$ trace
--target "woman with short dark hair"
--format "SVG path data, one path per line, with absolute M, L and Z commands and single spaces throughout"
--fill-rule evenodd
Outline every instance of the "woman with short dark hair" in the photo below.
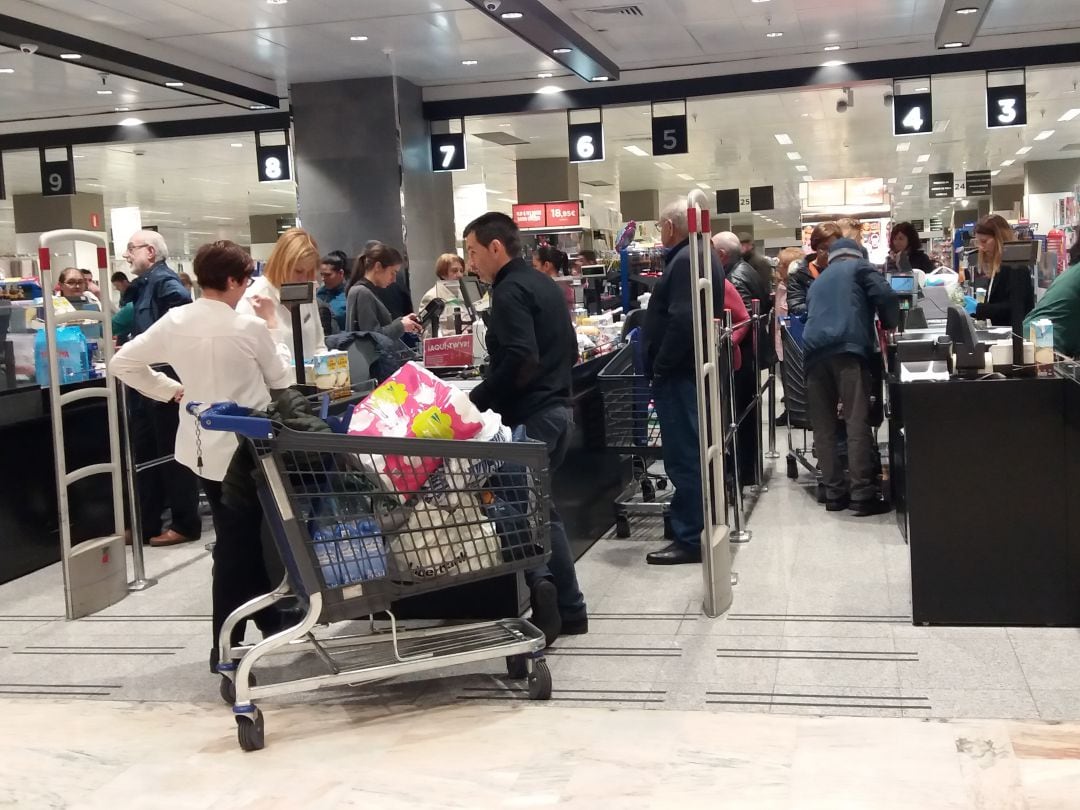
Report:
M 249 254 L 233 242 L 221 241 L 202 246 L 194 259 L 194 272 L 203 294 L 191 304 L 171 309 L 146 331 L 123 346 L 113 358 L 111 368 L 117 378 L 149 398 L 161 401 L 214 403 L 227 400 L 262 411 L 271 403 L 271 391 L 288 388 L 294 377 L 288 363 L 291 353 L 277 319 L 277 302 L 265 296 L 253 303 L 255 316 L 235 311 L 249 286 L 254 265 Z M 200 480 L 210 505 L 216 533 L 214 554 L 213 625 L 215 649 L 217 634 L 231 610 L 248 600 L 271 590 L 262 561 L 259 539 L 260 515 L 239 515 L 223 503 L 223 482 L 239 442 L 234 433 L 199 429 L 196 418 L 181 406 L 175 449 L 176 461 L 194 471 Z M 180 382 L 150 368 L 155 364 L 166 363 L 174 369 Z
M 922 249 L 922 240 L 911 222 L 901 222 L 893 225 L 889 239 L 890 252 L 886 262 L 886 272 L 892 273 L 919 270 L 926 274 L 933 272 L 935 268 L 933 261 Z

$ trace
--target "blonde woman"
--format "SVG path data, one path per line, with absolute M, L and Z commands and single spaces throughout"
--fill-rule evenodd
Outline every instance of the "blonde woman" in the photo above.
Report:
M 1035 306 L 1034 287 L 1031 270 L 1025 265 L 1002 264 L 1004 243 L 1016 240 L 1014 232 L 1005 219 L 997 215 L 990 215 L 979 220 L 975 228 L 975 239 L 978 250 L 979 273 L 987 279 L 987 293 L 985 302 L 977 306 L 973 317 L 979 320 L 986 320 L 995 326 L 1012 326 L 1016 320 L 1018 326 Z
M 281 286 L 288 283 L 315 282 L 321 256 L 318 247 L 310 235 L 304 229 L 292 228 L 281 235 L 271 253 L 262 275 L 255 278 L 236 308 L 238 313 L 255 315 L 262 305 L 263 299 L 269 299 L 276 305 L 277 327 L 272 336 L 276 343 L 286 345 L 292 355 L 294 344 L 291 311 L 281 303 Z M 304 359 L 311 359 L 316 353 L 326 352 L 324 332 L 316 303 L 300 304 Z M 290 368 L 297 358 L 290 357 Z

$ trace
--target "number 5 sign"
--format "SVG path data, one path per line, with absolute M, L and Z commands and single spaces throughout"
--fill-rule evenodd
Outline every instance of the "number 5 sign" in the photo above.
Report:
M 46 160 L 46 152 L 45 148 L 39 149 L 42 187 L 42 196 L 70 196 L 76 193 L 75 184 L 73 151 L 71 146 L 66 146 L 66 159 L 52 161 Z
M 687 115 L 679 115 L 656 117 L 652 118 L 652 152 L 654 156 L 661 155 L 684 154 L 688 152 L 688 134 Z

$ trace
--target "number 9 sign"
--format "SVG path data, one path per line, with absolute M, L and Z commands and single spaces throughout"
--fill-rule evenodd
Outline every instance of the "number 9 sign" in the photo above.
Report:
M 75 194 L 74 160 L 45 161 L 42 153 L 41 167 L 41 183 L 43 196 L 66 196 Z

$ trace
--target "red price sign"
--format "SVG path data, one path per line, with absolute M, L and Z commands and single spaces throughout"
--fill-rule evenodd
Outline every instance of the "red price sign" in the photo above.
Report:
M 473 335 L 454 335 L 445 337 L 428 338 L 423 341 L 423 359 L 424 365 L 430 368 L 448 368 L 467 367 L 473 365 Z
M 546 203 L 546 227 L 552 228 L 559 227 L 575 227 L 580 225 L 580 204 L 575 202 Z
M 545 204 L 516 204 L 512 206 L 512 218 L 519 228 L 525 229 L 532 228 L 542 228 L 546 226 L 545 208 Z

